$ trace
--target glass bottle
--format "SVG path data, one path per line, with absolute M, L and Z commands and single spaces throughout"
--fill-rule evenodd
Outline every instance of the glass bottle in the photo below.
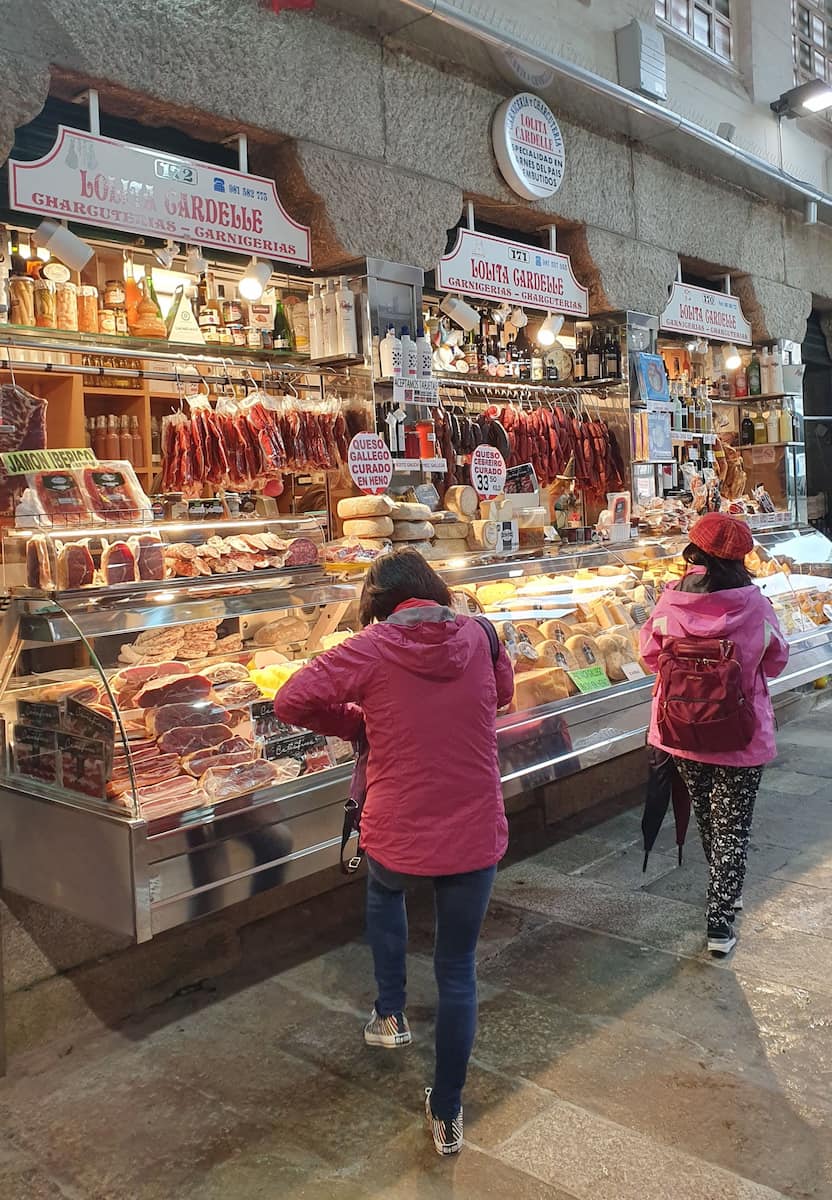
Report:
M 587 379 L 587 361 L 585 335 L 583 330 L 578 330 L 576 336 L 576 348 L 574 358 L 574 377 L 576 382 L 581 382 Z
M 278 296 L 276 300 L 273 328 L 273 345 L 275 350 L 289 351 L 293 349 L 291 330 L 282 301 Z
M 132 435 L 130 429 L 130 417 L 126 414 L 121 416 L 119 424 L 119 452 L 118 457 L 124 461 L 132 461 L 133 451 Z
M 138 418 L 135 414 L 130 417 L 130 432 L 132 444 L 132 453 L 130 458 L 135 468 L 140 469 L 144 466 L 144 443 L 139 428 Z
M 94 419 L 95 423 L 92 436 L 93 451 L 97 459 L 101 460 L 107 458 L 106 432 L 107 432 L 107 419 L 104 415 L 100 415 Z
M 589 380 L 595 380 L 601 378 L 602 368 L 602 349 L 599 329 L 596 325 L 592 330 L 589 341 L 589 345 L 587 356 L 586 378 Z
M 119 430 L 117 422 L 118 418 L 111 413 L 106 419 L 104 439 L 104 459 L 111 460 L 119 458 L 120 448 Z

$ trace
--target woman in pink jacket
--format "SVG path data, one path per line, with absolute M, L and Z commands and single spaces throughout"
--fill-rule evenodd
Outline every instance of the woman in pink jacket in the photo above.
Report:
M 366 799 L 361 822 L 362 841 L 368 857 L 367 928 L 379 994 L 363 1035 L 368 1045 L 394 1048 L 410 1044 L 411 1035 L 405 1014 L 407 926 L 404 890 L 419 878 L 432 878 L 436 907 L 435 971 L 439 997 L 436 1024 L 436 1068 L 434 1086 L 426 1091 L 426 1109 L 438 1153 L 454 1154 L 462 1147 L 462 1092 L 476 1028 L 477 1002 L 475 951 L 498 864 L 507 847 L 507 828 L 498 762 L 495 720 L 497 711 L 513 698 L 513 669 L 502 646 L 495 661 L 487 632 L 476 620 L 453 614 L 448 587 L 416 551 L 404 549 L 380 557 L 368 570 L 360 604 L 362 632 L 314 660 L 290 679 L 279 692 L 274 706 L 280 720 L 354 742 L 364 732 L 369 746 Z
M 709 951 L 726 955 L 736 944 L 735 913 L 742 908 L 742 892 L 753 811 L 764 765 L 776 757 L 774 716 L 766 679 L 780 675 L 790 655 L 771 603 L 753 583 L 743 561 L 754 545 L 747 524 L 732 517 L 715 513 L 703 516 L 692 528 L 684 557 L 690 568 L 679 584 L 666 588 L 641 633 L 642 657 L 649 668 L 656 669 L 662 649 L 669 638 L 716 639 L 731 642 L 742 673 L 742 693 L 753 709 L 755 720 L 751 739 L 742 749 L 688 752 L 662 744 L 658 716 L 663 697 L 658 685 L 654 696 L 648 743 L 672 755 L 690 794 L 710 871 L 707 925 Z

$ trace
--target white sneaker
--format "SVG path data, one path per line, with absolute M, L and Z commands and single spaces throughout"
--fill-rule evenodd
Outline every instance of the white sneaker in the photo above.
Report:
M 412 1035 L 405 1014 L 401 1013 L 383 1017 L 378 1014 L 374 1008 L 364 1029 L 364 1040 L 367 1045 L 393 1049 L 409 1045 L 412 1041 Z
M 459 1153 L 463 1144 L 463 1111 L 461 1107 L 457 1116 L 451 1121 L 440 1120 L 434 1116 L 431 1108 L 430 1099 L 432 1092 L 432 1088 L 425 1088 L 425 1106 L 427 1120 L 432 1133 L 435 1149 L 440 1156 L 447 1156 Z
M 744 902 L 742 894 L 741 894 L 734 903 L 733 907 L 735 912 L 742 911 L 744 908 Z

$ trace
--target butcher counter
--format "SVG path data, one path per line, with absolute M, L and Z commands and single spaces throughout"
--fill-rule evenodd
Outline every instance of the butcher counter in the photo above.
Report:
M 236 576 L 184 577 L 104 589 L 39 592 L 17 585 L 3 616 L 6 646 L 0 708 L 4 725 L 0 820 L 2 887 L 141 941 L 256 894 L 337 864 L 351 769 L 351 747 L 279 724 L 273 713 L 273 695 L 298 664 L 356 630 L 361 576 L 301 565 Z M 481 556 L 442 571 L 460 611 L 486 611 L 518 658 L 517 688 L 513 710 L 498 718 L 498 743 L 505 796 L 544 785 L 644 745 L 652 683 L 637 659 L 638 632 L 663 584 L 679 576 L 681 540 L 635 540 L 619 547 L 561 547 L 504 557 Z M 832 574 L 832 544 L 811 528 L 798 528 L 759 536 L 760 585 L 770 594 L 793 646 L 789 667 L 771 688 L 777 697 L 832 671 L 832 629 L 823 599 Z

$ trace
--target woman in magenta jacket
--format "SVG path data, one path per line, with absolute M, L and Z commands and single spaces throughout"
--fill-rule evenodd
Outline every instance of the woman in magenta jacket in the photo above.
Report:
M 411 1043 L 405 1009 L 407 926 L 404 889 L 418 878 L 433 879 L 436 913 L 435 970 L 439 996 L 436 1025 L 436 1070 L 433 1088 L 426 1091 L 426 1109 L 438 1153 L 453 1154 L 462 1147 L 462 1092 L 476 1028 L 477 1005 L 475 951 L 498 864 L 507 847 L 507 828 L 498 763 L 495 721 L 497 710 L 512 701 L 513 669 L 502 646 L 495 662 L 486 630 L 476 621 L 452 612 L 449 588 L 416 551 L 404 549 L 380 557 L 368 570 L 360 604 L 362 632 L 322 655 L 292 677 L 279 692 L 274 706 L 280 720 L 354 742 L 364 732 L 369 746 L 366 799 L 362 817 L 362 841 L 368 857 L 367 934 L 372 949 L 378 996 L 363 1035 L 368 1045 L 395 1048 Z
M 722 639 L 733 643 L 735 657 L 742 668 L 742 691 L 756 714 L 752 740 L 742 749 L 694 753 L 662 745 L 657 714 L 662 700 L 660 688 L 655 691 L 648 743 L 671 754 L 691 796 L 704 849 L 711 868 L 707 920 L 709 950 L 719 954 L 728 953 L 736 943 L 735 912 L 742 908 L 742 893 L 754 805 L 764 766 L 776 756 L 774 714 L 766 680 L 780 674 L 788 662 L 789 650 L 770 601 L 756 587 L 743 562 L 754 546 L 747 524 L 725 514 L 704 515 L 690 530 L 690 543 L 683 553 L 689 569 L 679 584 L 666 588 L 641 633 L 641 650 L 646 666 L 655 670 L 666 638 Z

